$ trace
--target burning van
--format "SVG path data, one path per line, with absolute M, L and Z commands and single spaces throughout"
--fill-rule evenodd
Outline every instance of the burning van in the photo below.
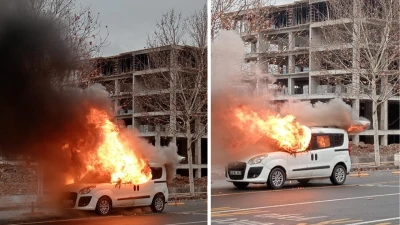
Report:
M 346 179 L 346 175 L 350 172 L 351 167 L 349 137 L 347 131 L 343 129 L 326 127 L 312 127 L 304 130 L 310 131 L 310 135 L 305 135 L 308 147 L 303 149 L 298 149 L 295 151 L 271 151 L 265 143 L 271 141 L 261 138 L 256 144 L 262 151 L 245 159 L 227 164 L 225 176 L 228 182 L 232 182 L 237 188 L 246 188 L 251 183 L 266 183 L 270 188 L 275 189 L 282 188 L 286 180 L 296 180 L 302 184 L 308 183 L 311 179 L 320 178 L 330 178 L 331 182 L 336 185 L 340 185 L 344 183 Z
M 124 182 L 120 180 L 114 182 L 110 182 L 110 176 L 105 176 L 92 171 L 87 174 L 78 182 L 66 186 L 66 189 L 63 195 L 62 201 L 65 207 L 80 210 L 95 210 L 100 215 L 105 215 L 109 213 L 112 208 L 132 207 L 141 206 L 150 206 L 153 212 L 162 212 L 168 197 L 168 191 L 166 179 L 166 167 L 163 165 L 155 163 L 150 163 L 149 166 L 151 170 L 151 180 L 141 184 L 135 184 L 131 182 Z

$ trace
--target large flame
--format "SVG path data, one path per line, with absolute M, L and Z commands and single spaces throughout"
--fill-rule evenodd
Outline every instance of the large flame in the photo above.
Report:
M 151 171 L 148 165 L 144 159 L 135 154 L 135 149 L 132 149 L 132 144 L 125 140 L 121 136 L 121 131 L 117 125 L 111 121 L 110 116 L 104 111 L 92 108 L 87 118 L 88 119 L 88 123 L 94 125 L 96 128 L 101 130 L 103 136 L 95 155 L 92 155 L 90 160 L 88 160 L 87 169 L 96 171 L 109 173 L 111 176 L 111 182 L 117 182 L 139 184 L 145 183 L 152 178 Z
M 237 123 L 237 127 L 244 129 L 252 135 L 261 136 L 265 136 L 275 141 L 278 147 L 283 150 L 291 152 L 298 152 L 305 151 L 309 145 L 311 138 L 311 130 L 307 127 L 302 125 L 295 121 L 295 116 L 289 115 L 283 117 L 279 114 L 262 117 L 256 112 L 246 107 L 242 107 L 235 109 L 235 115 L 238 119 Z

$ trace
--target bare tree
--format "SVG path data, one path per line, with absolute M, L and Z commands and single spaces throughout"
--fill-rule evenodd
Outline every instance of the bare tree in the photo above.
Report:
M 319 70 L 321 82 L 327 83 L 347 88 L 347 94 L 341 91 L 337 92 L 343 97 L 364 98 L 372 100 L 372 122 L 373 126 L 375 159 L 376 165 L 380 165 L 378 125 L 383 129 L 384 124 L 379 124 L 378 115 L 378 107 L 392 97 L 399 96 L 400 74 L 399 66 L 400 48 L 400 15 L 400 3 L 396 0 L 386 0 L 372 1 L 356 0 L 352 1 L 342 0 L 331 0 L 327 5 L 327 10 L 321 17 L 324 22 L 318 31 L 321 38 L 312 43 L 312 60 L 316 62 L 314 70 Z
M 309 28 L 307 25 L 311 19 L 307 16 L 309 9 L 309 4 L 302 2 L 293 4 L 287 7 L 279 7 L 272 5 L 270 1 L 248 1 L 249 5 L 241 7 L 239 11 L 227 12 L 223 15 L 223 29 L 236 30 L 243 40 L 246 47 L 245 58 L 245 62 L 242 66 L 242 75 L 241 85 L 244 82 L 248 84 L 248 91 L 255 95 L 263 95 L 265 89 L 268 89 L 268 84 L 274 83 L 276 84 L 273 90 L 268 90 L 278 95 L 285 94 L 289 94 L 288 83 L 286 78 L 281 76 L 284 74 L 291 74 L 306 71 L 309 67 L 309 58 L 308 54 L 309 38 Z M 296 31 L 290 32 L 279 32 L 279 28 L 296 27 Z M 215 0 L 215 4 L 225 5 L 224 4 Z M 297 54 L 289 54 L 295 50 Z
M 55 77 L 54 82 L 59 85 L 63 84 L 66 80 L 76 83 L 88 83 L 90 77 L 96 76 L 95 67 L 91 58 L 100 56 L 101 52 L 100 50 L 108 44 L 107 40 L 108 32 L 103 38 L 100 34 L 101 30 L 101 24 L 99 20 L 99 13 L 95 14 L 92 11 L 90 6 L 78 6 L 78 1 L 74 0 L 27 0 L 23 4 L 33 15 L 51 20 L 55 24 L 61 29 L 61 34 L 63 35 L 68 47 L 74 55 L 72 64 L 75 66 L 74 71 L 70 71 L 66 77 Z
M 184 135 L 187 141 L 187 157 L 189 168 L 190 193 L 194 196 L 193 159 L 193 149 L 196 141 L 205 135 L 207 123 L 207 9 L 205 6 L 203 9 L 194 13 L 187 18 L 183 18 L 172 10 L 163 15 L 157 25 L 157 29 L 153 36 L 149 36 L 148 41 L 148 46 L 150 50 L 148 61 L 148 67 L 155 70 L 155 74 L 147 74 L 142 76 L 142 87 L 139 91 L 142 95 L 135 99 L 135 107 L 145 108 L 142 113 L 152 115 L 148 112 L 163 112 L 167 115 L 154 117 L 155 119 L 154 123 L 169 126 L 168 132 L 173 134 L 175 140 L 178 135 Z M 190 46 L 184 45 L 186 37 Z
M 259 16 L 258 10 L 262 8 L 263 4 L 263 0 L 244 0 L 246 1 L 238 0 L 212 0 L 211 5 L 211 38 L 214 39 L 218 34 L 219 30 L 223 29 L 228 30 L 235 29 L 239 20 L 237 20 L 237 17 L 241 17 L 244 14 L 248 15 L 252 14 L 253 16 L 249 18 L 249 22 L 253 23 L 260 22 L 259 18 L 255 18 L 257 17 L 253 15 L 256 11 Z

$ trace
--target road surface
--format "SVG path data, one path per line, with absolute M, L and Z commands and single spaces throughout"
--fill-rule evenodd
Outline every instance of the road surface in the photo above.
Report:
M 388 171 L 380 171 L 378 172 L 368 172 L 368 176 L 354 177 L 348 177 L 346 183 L 341 186 L 333 186 L 329 180 L 316 180 L 306 185 L 300 185 L 296 181 L 288 182 L 282 190 L 268 190 L 265 185 L 251 185 L 245 190 L 236 189 L 233 185 L 220 179 L 212 182 L 212 212 L 211 216 L 212 224 L 237 225 L 272 225 L 285 224 L 307 225 L 316 224 L 320 225 L 333 224 L 377 224 L 381 225 L 400 224 L 399 199 L 399 194 L 400 185 L 398 172 Z
M 134 224 L 147 225 L 145 224 L 154 225 L 179 225 L 192 224 L 203 225 L 207 224 L 207 202 L 204 198 L 203 200 L 193 200 L 183 201 L 184 204 L 172 205 L 166 205 L 163 213 L 137 213 L 137 209 L 120 209 L 112 211 L 110 216 L 101 217 L 91 212 L 81 212 L 76 216 L 65 216 L 69 219 L 56 219 L 58 220 L 43 219 L 38 222 L 31 222 L 21 223 L 21 221 L 17 222 L 4 222 L 2 223 L 0 218 L 0 224 L 24 224 L 57 225 L 129 225 Z

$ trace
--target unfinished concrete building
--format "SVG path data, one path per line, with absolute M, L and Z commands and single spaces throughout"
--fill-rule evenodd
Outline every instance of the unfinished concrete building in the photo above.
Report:
M 148 139 L 150 143 L 156 146 L 166 146 L 170 143 L 176 143 L 178 150 L 178 154 L 187 158 L 177 168 L 177 174 L 188 176 L 188 171 L 189 167 L 187 157 L 187 139 L 183 129 L 179 125 L 179 108 L 176 107 L 176 93 L 173 89 L 174 84 L 168 82 L 177 82 L 172 79 L 161 82 L 159 77 L 172 76 L 172 69 L 177 73 L 184 72 L 189 76 L 198 72 L 193 68 L 187 68 L 194 65 L 186 65 L 181 59 L 182 55 L 194 50 L 194 48 L 181 46 L 166 46 L 162 47 L 122 53 L 116 56 L 104 57 L 95 59 L 97 71 L 91 82 L 102 84 L 110 94 L 116 119 L 121 122 L 121 126 L 139 131 L 141 137 Z M 207 105 L 203 110 L 204 117 L 195 122 L 203 128 L 197 140 L 192 143 L 193 171 L 195 177 L 207 176 L 207 134 L 206 125 Z M 163 63 L 155 65 L 150 58 L 150 54 L 157 54 L 162 53 L 163 57 L 159 59 Z M 164 104 L 160 106 L 160 101 L 154 101 L 155 98 L 162 99 Z M 147 82 L 145 86 L 143 82 Z
M 319 52 L 328 51 L 328 48 L 324 49 L 323 40 L 321 33 L 322 27 L 333 20 L 328 13 L 327 2 L 322 0 L 301 0 L 290 4 L 270 7 L 263 16 L 258 14 L 256 26 L 249 16 L 244 12 L 232 14 L 233 21 L 229 26 L 234 28 L 239 33 L 245 44 L 246 48 L 245 60 L 249 68 L 255 66 L 261 70 L 261 76 L 247 77 L 245 82 L 257 82 L 256 94 L 262 95 L 264 91 L 275 92 L 274 101 L 284 101 L 291 99 L 309 100 L 313 103 L 319 101 L 327 101 L 334 98 L 340 97 L 362 116 L 372 121 L 372 99 L 363 94 L 363 86 L 357 86 L 362 95 L 353 95 L 354 86 L 350 86 L 354 77 L 351 70 L 344 70 L 331 65 L 320 63 L 316 54 Z M 378 109 L 380 145 L 387 145 L 393 143 L 399 143 L 400 132 L 399 109 L 400 98 L 397 90 L 393 90 L 392 96 L 386 101 L 380 105 Z M 355 143 L 362 141 L 366 143 L 373 143 L 373 131 L 371 125 L 370 129 L 352 138 Z M 342 77 L 346 76 L 350 77 L 349 81 L 340 84 L 321 79 L 327 72 L 332 75 Z M 262 81 L 271 75 L 277 81 L 272 85 Z M 396 60 L 392 69 L 399 70 L 399 60 Z M 357 52 L 353 47 L 349 47 L 349 54 Z M 356 41 L 350 37 L 348 41 Z

